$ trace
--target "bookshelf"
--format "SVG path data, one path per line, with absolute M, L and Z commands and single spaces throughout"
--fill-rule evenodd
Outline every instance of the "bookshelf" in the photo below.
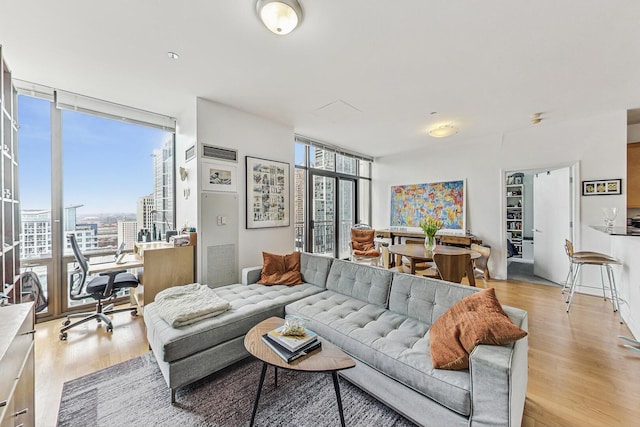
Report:
M 516 249 L 517 254 L 514 254 L 514 258 L 522 258 L 523 227 L 524 197 L 524 186 L 521 184 L 506 184 L 506 227 L 507 235 Z
M 8 295 L 12 303 L 20 302 L 20 288 L 13 288 L 20 274 L 20 213 L 18 191 L 18 136 L 17 113 L 17 92 L 13 84 L 11 72 L 4 57 L 2 46 L 0 45 L 0 148 L 1 155 L 0 166 L 1 203 L 0 238 L 2 246 L 2 292 Z

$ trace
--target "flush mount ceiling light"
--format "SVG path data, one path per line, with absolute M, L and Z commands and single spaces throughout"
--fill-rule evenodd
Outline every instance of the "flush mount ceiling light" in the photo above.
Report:
M 428 134 L 433 137 L 439 138 L 451 136 L 458 132 L 458 128 L 452 125 L 441 125 L 428 130 Z
M 169 59 L 175 60 L 179 59 L 179 55 L 177 53 L 169 51 L 168 53 L 167 51 L 167 55 Z
M 302 20 L 302 8 L 297 0 L 258 0 L 256 6 L 257 13 L 265 26 L 274 33 L 280 35 L 286 35 L 295 29 Z

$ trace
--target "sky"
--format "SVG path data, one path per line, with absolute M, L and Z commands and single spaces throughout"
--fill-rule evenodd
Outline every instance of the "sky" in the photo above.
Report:
M 67 110 L 62 110 L 63 167 L 63 205 L 85 205 L 78 210 L 78 215 L 109 213 L 136 213 L 137 199 L 153 192 L 153 151 L 162 147 L 163 143 L 172 136 L 169 132 Z M 50 101 L 20 95 L 18 100 L 19 136 L 19 185 L 21 209 L 51 209 L 51 156 Z

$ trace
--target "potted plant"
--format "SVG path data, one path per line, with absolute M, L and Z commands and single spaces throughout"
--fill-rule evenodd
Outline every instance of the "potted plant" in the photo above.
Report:
M 435 247 L 435 236 L 438 231 L 443 227 L 442 221 L 436 219 L 431 217 L 424 218 L 420 223 L 421 228 L 425 234 L 425 247 L 427 251 L 432 251 Z

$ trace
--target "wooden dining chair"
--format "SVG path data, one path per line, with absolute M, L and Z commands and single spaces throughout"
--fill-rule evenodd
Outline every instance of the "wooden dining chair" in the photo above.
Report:
M 451 282 L 460 283 L 465 274 L 467 267 L 471 261 L 469 253 L 461 254 L 444 254 L 435 252 L 433 257 L 440 276 L 443 280 Z

